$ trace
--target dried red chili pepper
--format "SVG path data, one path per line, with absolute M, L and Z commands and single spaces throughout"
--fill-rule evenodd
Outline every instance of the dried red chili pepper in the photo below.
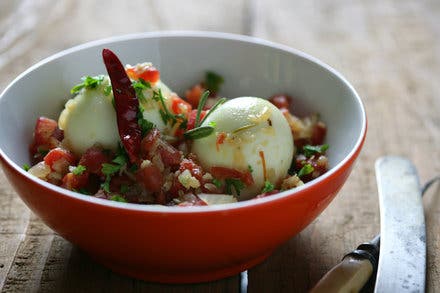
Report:
M 102 54 L 105 65 L 111 81 L 116 109 L 118 129 L 121 141 L 124 147 L 127 152 L 132 163 L 138 163 L 140 156 L 140 150 L 142 135 L 141 129 L 137 121 L 137 117 L 139 109 L 139 102 L 131 82 L 122 64 L 116 55 L 110 49 L 103 49 Z

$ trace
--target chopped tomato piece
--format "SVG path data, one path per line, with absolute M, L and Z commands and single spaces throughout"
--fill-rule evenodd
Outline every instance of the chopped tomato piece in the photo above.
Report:
M 170 166 L 170 167 L 179 165 L 183 156 L 181 152 L 166 142 L 160 139 L 160 142 L 157 149 L 163 162 L 166 167 Z
M 79 165 L 85 166 L 87 171 L 93 174 L 102 175 L 103 175 L 102 171 L 102 164 L 104 163 L 108 163 L 111 161 L 109 156 L 103 149 L 99 147 L 94 146 L 90 148 L 86 150 L 86 151 L 82 156 L 79 161 Z
M 36 122 L 34 133 L 34 139 L 30 147 L 32 155 L 36 155 L 39 151 L 43 150 L 47 151 L 56 147 L 60 145 L 60 141 L 64 138 L 63 131 L 59 129 L 56 121 L 45 117 L 39 117 Z
M 171 99 L 171 109 L 174 114 L 182 114 L 187 115 L 191 112 L 192 108 L 191 104 L 190 104 L 182 99 L 178 96 L 177 95 L 173 95 Z
M 151 165 L 144 167 L 138 171 L 137 176 L 138 179 L 141 184 L 149 191 L 153 192 L 157 192 L 161 191 L 161 188 L 163 184 L 163 176 L 159 168 L 152 164 Z
M 203 93 L 206 89 L 201 84 L 197 84 L 185 92 L 185 96 L 187 101 L 191 104 L 193 108 L 197 108 L 198 105 L 201 97 Z
M 192 160 L 190 159 L 183 159 L 180 164 L 180 166 L 179 170 L 182 172 L 186 170 L 189 170 L 192 176 L 199 180 L 202 185 L 203 178 L 202 180 L 204 173 L 201 167 Z
M 128 76 L 132 79 L 137 80 L 142 79 L 146 81 L 147 82 L 156 83 L 160 78 L 160 73 L 155 67 L 150 65 L 151 64 L 138 64 L 137 66 L 131 67 L 126 68 L 126 72 Z
M 83 172 L 82 174 L 78 175 L 76 175 L 72 173 L 68 173 L 63 177 L 61 187 L 71 190 L 79 190 L 87 186 L 88 184 L 89 173 L 87 172 Z
M 147 135 L 142 139 L 141 144 L 141 150 L 142 158 L 147 158 L 150 152 L 152 152 L 156 150 L 160 137 L 160 131 L 156 128 L 154 128 L 150 131 L 149 131 Z
M 195 127 L 195 122 L 197 114 L 197 110 L 192 110 L 190 114 L 189 115 L 187 125 L 187 130 L 191 130 L 192 129 Z M 202 110 L 200 114 L 200 120 L 202 120 L 205 116 L 207 112 L 208 111 Z
M 254 182 L 252 175 L 249 171 L 247 171 L 243 172 L 236 169 L 218 166 L 215 166 L 211 168 L 210 172 L 215 178 L 220 179 L 238 179 L 242 181 L 246 186 L 251 186 Z
M 48 154 L 44 157 L 44 161 L 49 167 L 50 165 L 51 170 L 60 173 L 67 173 L 68 167 L 71 165 L 75 165 L 75 161 L 76 161 L 75 157 L 68 151 L 64 149 L 60 148 L 56 148 L 51 150 L 50 150 Z
M 292 99 L 290 96 L 282 94 L 277 94 L 279 95 L 275 95 L 269 98 L 269 101 L 277 107 L 277 108 L 282 109 L 289 109 L 290 105 L 291 105 Z

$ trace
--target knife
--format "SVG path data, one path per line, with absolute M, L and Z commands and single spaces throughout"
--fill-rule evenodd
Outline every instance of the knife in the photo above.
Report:
M 440 177 L 436 177 L 431 180 L 421 189 L 419 183 L 416 169 L 410 161 L 402 157 L 389 156 L 378 159 L 375 164 L 379 195 L 381 222 L 381 231 L 385 238 L 381 240 L 379 235 L 369 242 L 361 244 L 357 249 L 344 256 L 343 260 L 323 277 L 310 292 L 356 292 L 374 284 L 377 268 L 377 278 L 375 292 L 423 292 L 425 287 L 426 248 L 424 219 L 421 198 L 423 194 L 434 182 L 438 181 Z M 369 286 L 364 286 L 368 280 Z M 379 246 L 381 255 L 379 259 Z
M 375 292 L 425 292 L 426 254 L 426 233 L 421 191 L 416 169 L 410 161 L 401 157 L 384 157 L 376 162 L 375 169 L 376 169 L 380 208 L 380 216 L 381 236 L 380 253 L 376 281 Z

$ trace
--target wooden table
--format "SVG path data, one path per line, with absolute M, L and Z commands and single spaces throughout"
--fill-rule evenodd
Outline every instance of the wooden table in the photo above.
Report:
M 374 1 L 328 0 L 322 1 L 258 0 L 214 1 L 192 0 L 183 1 L 161 0 L 100 1 L 6 0 L 0 2 L 0 87 L 1 91 L 18 74 L 34 63 L 56 52 L 84 42 L 120 34 L 159 30 L 212 30 L 252 35 L 291 46 L 315 56 L 339 70 L 357 89 L 365 104 L 369 120 L 369 129 L 364 149 L 348 182 L 328 208 L 305 230 L 282 246 L 266 261 L 249 271 L 249 292 L 304 292 L 311 288 L 344 254 L 375 235 L 379 230 L 379 211 L 373 167 L 375 159 L 386 154 L 404 155 L 412 159 L 418 167 L 422 183 L 440 171 L 440 1 L 406 1 L 394 0 Z M 220 292 L 239 291 L 239 275 L 211 283 L 191 285 L 163 285 L 144 282 L 118 275 L 95 263 L 86 255 L 47 227 L 23 205 L 0 170 L 0 289 L 5 292 L 46 291 L 103 291 Z M 431 292 L 440 291 L 440 189 L 437 185 L 425 196 L 428 252 L 427 289 Z

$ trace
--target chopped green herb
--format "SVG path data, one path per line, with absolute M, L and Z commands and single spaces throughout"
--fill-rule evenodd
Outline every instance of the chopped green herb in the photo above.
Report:
M 251 165 L 248 165 L 248 169 L 251 174 L 253 171 L 253 169 Z
M 218 188 L 220 188 L 222 186 L 222 182 L 219 180 L 215 178 L 212 180 L 212 183 Z
M 298 173 L 298 177 L 302 177 L 309 174 L 313 172 L 314 170 L 313 166 L 310 164 L 305 164 L 300 170 Z
M 122 202 L 127 202 L 122 196 L 118 195 L 112 195 L 109 199 L 113 201 Z
M 184 133 L 184 137 L 187 139 L 199 139 L 208 136 L 214 132 L 214 127 L 210 126 L 200 126 L 202 127 L 195 128 L 188 131 Z
M 142 102 L 146 102 L 146 99 L 143 93 L 143 90 L 151 88 L 151 87 L 150 83 L 149 83 L 144 80 L 140 78 L 138 81 L 136 81 L 132 82 L 132 86 L 134 89 L 136 93 L 137 98 Z
M 24 163 L 22 167 L 25 171 L 29 171 L 30 167 L 29 165 L 25 163 L 25 165 Z
M 214 127 L 214 129 L 217 125 L 218 124 L 214 121 L 212 121 L 208 123 L 208 126 Z
M 89 195 L 91 195 L 91 193 L 87 190 L 84 188 L 82 188 L 77 191 L 78 192 L 82 194 Z
M 234 189 L 237 196 L 240 196 L 240 193 L 241 191 L 245 186 L 243 182 L 241 180 L 232 178 L 227 178 L 229 179 L 225 179 L 225 183 L 226 191 L 227 194 L 233 194 L 233 190 L 231 189 Z
M 271 182 L 266 180 L 264 184 L 264 186 L 262 190 L 261 189 L 261 193 L 265 193 L 270 192 L 274 190 L 274 186 Z
M 44 157 L 45 156 L 48 154 L 49 150 L 46 149 L 42 147 L 38 147 L 37 150 L 37 151 L 40 155 Z
M 150 130 L 154 128 L 154 124 L 151 122 L 143 118 L 139 118 L 138 121 L 138 123 L 141 129 L 142 135 L 143 137 L 150 132 Z
M 75 175 L 81 175 L 85 170 L 86 172 L 86 167 L 82 165 L 77 165 L 79 166 L 75 167 L 76 168 L 72 170 L 72 173 Z
M 120 187 L 120 192 L 123 194 L 127 193 L 129 189 L 128 185 L 124 184 L 123 183 Z
M 205 91 L 202 95 L 199 102 L 196 115 L 195 122 L 195 128 L 199 127 L 201 123 L 200 119 L 201 113 L 205 105 L 210 92 L 209 91 Z
M 110 192 L 110 185 L 111 177 L 110 175 L 106 175 L 105 181 L 101 184 L 101 188 L 108 193 Z
M 112 90 L 112 86 L 111 85 L 107 85 L 104 89 L 104 94 L 105 96 L 109 96 Z
M 211 71 L 207 71 L 209 72 L 206 72 L 204 84 L 207 89 L 215 93 L 219 91 L 221 85 L 224 81 L 224 79 L 219 75 Z
M 324 144 L 322 145 L 315 145 L 317 146 L 309 145 L 305 145 L 303 148 L 303 154 L 307 157 L 309 157 L 317 153 L 322 154 L 323 154 L 328 150 L 329 146 L 328 144 Z
M 98 86 L 102 83 L 104 79 L 104 75 L 101 75 L 97 76 L 93 76 L 95 77 L 87 76 L 81 77 L 82 83 L 75 85 L 71 90 L 71 94 L 77 94 L 81 89 L 86 88 L 92 89 L 97 87 Z
M 104 163 L 102 164 L 102 168 L 101 170 L 103 174 L 109 176 L 113 175 L 119 171 L 121 167 L 122 166 L 108 163 Z

